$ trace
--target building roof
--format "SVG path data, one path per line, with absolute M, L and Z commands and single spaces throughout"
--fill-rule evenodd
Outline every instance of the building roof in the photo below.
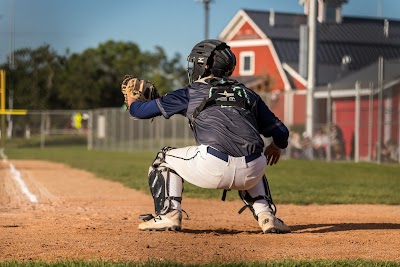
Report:
M 355 88 L 356 82 L 359 82 L 361 88 L 369 88 L 372 83 L 374 88 L 378 87 L 379 83 L 379 71 L 380 71 L 378 62 L 374 62 L 374 63 L 360 70 L 354 72 L 348 75 L 342 79 L 338 79 L 338 80 L 331 84 L 332 89 L 351 89 Z M 391 83 L 396 80 L 400 81 L 400 60 L 389 60 L 383 62 L 383 78 L 382 80 L 383 84 Z M 326 87 L 320 87 L 322 88 L 317 88 L 317 90 L 326 90 Z
M 325 84 L 376 62 L 381 55 L 386 59 L 391 59 L 400 58 L 400 21 L 396 20 L 387 20 L 386 28 L 388 34 L 385 35 L 385 19 L 350 17 L 343 17 L 342 23 L 318 23 L 318 43 L 317 48 L 318 72 L 317 76 L 318 84 Z M 281 62 L 289 64 L 293 69 L 298 70 L 299 58 L 299 47 L 300 25 L 307 25 L 307 16 L 303 14 L 297 14 L 274 12 L 274 25 L 270 26 L 269 19 L 271 12 L 267 11 L 243 10 L 249 17 L 273 43 Z M 351 58 L 350 62 L 344 70 L 342 65 L 342 61 L 344 57 Z

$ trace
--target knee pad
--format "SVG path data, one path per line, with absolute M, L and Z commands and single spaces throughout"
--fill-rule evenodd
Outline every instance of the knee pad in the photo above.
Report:
M 170 209 L 172 205 L 172 201 L 176 201 L 181 203 L 182 199 L 183 185 L 183 180 L 174 170 L 170 168 L 165 166 L 164 162 L 166 152 L 173 149 L 169 147 L 167 151 L 164 147 L 157 155 L 157 156 L 149 170 L 149 183 L 150 191 L 152 195 L 154 202 L 155 211 L 157 215 L 166 214 Z
M 152 166 L 153 167 L 155 168 L 159 166 L 163 163 L 165 162 L 166 154 L 169 151 L 175 148 L 171 147 L 165 146 L 167 147 L 164 147 L 157 153 L 156 157 L 153 161 Z
M 240 197 L 245 204 L 239 211 L 239 215 L 240 214 L 247 208 L 249 208 L 253 215 L 256 220 L 258 220 L 258 217 L 255 212 L 253 207 L 254 203 L 258 200 L 262 200 L 263 199 L 267 201 L 269 206 L 272 211 L 272 212 L 275 216 L 277 210 L 275 205 L 273 202 L 268 182 L 266 176 L 264 175 L 262 179 L 264 188 L 265 190 L 265 195 L 261 195 L 254 197 L 253 197 L 249 194 L 247 190 L 239 190 L 238 192 Z

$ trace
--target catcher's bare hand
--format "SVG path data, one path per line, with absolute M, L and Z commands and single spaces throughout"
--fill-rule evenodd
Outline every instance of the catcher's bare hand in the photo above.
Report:
M 131 103 L 137 101 L 149 101 L 158 98 L 159 96 L 158 92 L 154 84 L 148 81 L 129 75 L 125 75 L 125 76 L 121 84 L 121 91 L 124 96 L 124 102 L 128 110 Z
M 137 101 L 138 99 L 139 101 L 140 95 L 138 94 L 128 94 L 126 95 L 127 101 L 126 99 L 127 103 L 127 108 L 129 108 L 131 104 L 132 103 Z
M 272 143 L 266 147 L 264 153 L 264 154 L 266 157 L 267 161 L 267 165 L 271 165 L 271 166 L 275 164 L 279 161 L 281 153 L 281 149 L 274 144 L 274 142 L 270 142 Z

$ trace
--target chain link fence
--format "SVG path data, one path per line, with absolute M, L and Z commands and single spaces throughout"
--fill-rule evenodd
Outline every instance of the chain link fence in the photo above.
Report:
M 314 96 L 316 109 L 313 136 L 307 136 L 304 122 L 305 106 L 305 90 L 265 94 L 261 94 L 262 98 L 281 120 L 287 125 L 290 130 L 289 147 L 283 151 L 283 157 L 288 158 L 313 159 L 331 161 L 371 161 L 381 163 L 400 163 L 400 157 L 400 87 L 380 87 L 373 84 L 357 83 L 354 88 L 346 89 L 327 87 L 315 92 Z M 96 110 L 52 111 L 31 111 L 25 116 L 7 116 L 7 126 L 5 130 L 6 147 L 39 147 L 44 148 L 57 145 L 85 145 L 92 150 L 135 151 L 147 150 L 156 151 L 165 146 L 182 147 L 196 144 L 193 135 L 186 118 L 179 116 L 174 116 L 167 120 L 162 117 L 155 118 L 151 120 L 134 120 L 126 110 L 121 108 L 105 108 Z M 266 145 L 271 141 L 266 139 Z
M 356 82 L 352 88 L 334 88 L 329 85 L 314 92 L 315 113 L 313 135 L 309 136 L 304 132 L 296 131 L 295 125 L 289 124 L 291 131 L 290 145 L 288 149 L 291 157 L 296 157 L 308 159 L 334 160 L 369 161 L 380 163 L 400 163 L 400 81 L 391 83 Z
M 53 110 L 51 111 L 30 111 L 25 115 L 7 115 L 4 129 L 1 128 L 0 135 L 6 147 L 37 147 L 44 148 L 49 146 L 66 145 L 88 145 L 89 119 L 89 115 L 88 111 L 82 110 Z
M 137 120 L 131 117 L 127 111 L 120 109 L 109 108 L 105 109 L 99 109 L 90 111 L 91 123 L 90 122 L 89 149 L 98 149 L 122 151 L 129 151 L 152 150 L 156 151 L 165 146 L 180 147 L 185 146 L 194 145 L 195 141 L 191 130 L 185 118 L 181 116 L 174 116 L 167 120 L 161 117 L 147 120 Z

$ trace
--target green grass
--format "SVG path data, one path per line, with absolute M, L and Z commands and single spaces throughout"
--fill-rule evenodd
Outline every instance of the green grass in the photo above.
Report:
M 46 136 L 45 137 L 42 144 L 46 147 L 63 146 L 76 145 L 82 145 L 82 146 L 87 144 L 87 137 L 83 135 L 69 135 L 62 134 L 58 135 Z M 12 140 L 8 140 L 5 145 L 6 145 L 6 149 L 9 148 L 40 148 L 42 143 L 41 136 L 39 135 L 32 135 L 31 139 L 19 138 L 13 138 Z
M 378 165 L 370 163 L 350 163 L 346 162 L 332 163 L 317 161 L 289 160 L 281 160 L 278 165 L 267 167 L 267 174 L 275 202 L 280 203 L 307 204 L 331 204 L 335 203 L 348 204 L 359 203 L 382 204 L 400 204 L 398 193 L 400 189 L 400 165 Z M 47 160 L 64 163 L 76 168 L 84 169 L 93 173 L 100 177 L 120 182 L 127 186 L 148 192 L 147 171 L 156 153 L 147 151 L 131 153 L 125 152 L 89 151 L 82 146 L 74 147 L 52 147 L 43 149 L 33 148 L 7 148 L 5 152 L 9 159 L 34 159 Z M 164 266 L 171 267 L 175 266 L 230 267 L 248 267 L 275 266 L 294 267 L 307 266 L 311 267 L 334 266 L 344 267 L 351 266 L 377 266 L 400 266 L 400 263 L 384 261 L 348 260 L 294 260 L 288 259 L 265 262 L 236 262 L 193 264 L 182 264 L 174 262 L 167 262 L 151 261 L 142 263 L 138 262 L 77 261 L 59 261 L 55 262 L 33 261 L 14 261 L 0 262 L 0 267 L 29 266 L 70 266 L 89 267 L 128 266 L 155 267 Z M 185 183 L 185 196 L 207 198 L 220 198 L 222 190 L 205 190 Z M 228 192 L 228 199 L 238 199 L 236 192 Z
M 367 163 L 335 162 L 331 163 L 319 161 L 293 160 L 282 160 L 276 165 L 267 167 L 266 171 L 274 201 L 278 203 L 309 204 L 381 204 L 400 205 L 400 198 L 398 193 L 400 190 L 400 165 L 396 164 L 390 165 Z M 157 153 L 148 151 L 131 153 L 125 152 L 95 151 L 88 151 L 83 145 L 74 147 L 51 147 L 43 149 L 33 148 L 7 148 L 4 153 L 11 159 L 38 159 L 65 163 L 73 167 L 83 169 L 93 173 L 103 178 L 120 182 L 129 187 L 149 192 L 147 174 L 148 168 Z M 184 197 L 221 198 L 222 190 L 201 189 L 185 182 Z M 237 191 L 228 192 L 227 199 L 238 199 Z
M 183 264 L 172 262 L 165 262 L 153 261 L 141 263 L 135 262 L 125 262 L 119 263 L 115 262 L 97 261 L 86 262 L 82 261 L 60 261 L 52 263 L 39 261 L 21 262 L 12 261 L 0 263 L 0 267 L 11 267 L 18 266 L 35 267 L 39 266 L 52 267 L 109 267 L 113 266 L 120 267 L 136 266 L 145 267 L 200 267 L 276 267 L 280 266 L 289 267 L 320 267 L 324 266 L 345 267 L 393 267 L 400 266 L 399 263 L 384 261 L 349 260 L 334 261 L 328 260 L 298 261 L 300 260 L 276 260 L 278 261 L 260 262 L 249 262 L 227 263 L 190 264 Z

